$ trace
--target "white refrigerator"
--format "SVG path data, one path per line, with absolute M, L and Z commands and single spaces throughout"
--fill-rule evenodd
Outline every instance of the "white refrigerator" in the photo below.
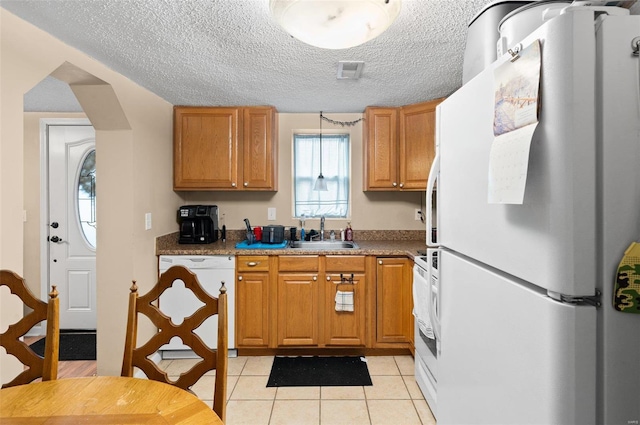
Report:
M 437 425 L 460 424 L 640 424 L 640 314 L 621 313 L 612 307 L 612 292 L 618 264 L 631 242 L 640 240 L 640 58 L 634 52 L 632 40 L 640 35 L 640 16 L 614 16 L 586 7 L 568 11 L 548 21 L 521 42 L 524 47 L 539 39 L 541 44 L 540 116 L 530 149 L 523 204 L 497 204 L 488 202 L 489 155 L 494 138 L 494 69 L 509 58 L 504 56 L 445 100 L 437 109 L 437 156 L 429 182 L 436 181 L 436 223 L 427 223 L 428 229 L 437 224 L 439 252 L 439 288 L 438 327 L 442 343 L 438 354 Z

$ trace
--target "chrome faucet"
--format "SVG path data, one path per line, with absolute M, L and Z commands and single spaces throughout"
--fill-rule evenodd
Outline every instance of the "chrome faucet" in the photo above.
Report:
M 322 215 L 320 221 L 320 240 L 323 241 L 324 241 L 324 231 L 325 221 L 325 217 L 326 216 Z

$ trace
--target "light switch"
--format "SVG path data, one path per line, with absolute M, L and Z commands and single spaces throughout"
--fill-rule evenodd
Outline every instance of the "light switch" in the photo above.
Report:
M 145 216 L 145 230 L 150 230 L 152 227 L 152 214 L 150 213 L 146 213 Z
M 268 216 L 267 220 L 270 221 L 275 221 L 276 219 L 276 208 L 268 208 Z

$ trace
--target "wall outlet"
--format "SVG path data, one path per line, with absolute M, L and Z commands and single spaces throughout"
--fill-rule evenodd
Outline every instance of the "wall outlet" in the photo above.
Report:
M 268 215 L 267 220 L 270 221 L 275 221 L 276 219 L 276 208 L 268 208 Z
M 152 227 L 152 214 L 150 213 L 146 213 L 145 216 L 145 230 L 150 230 Z
M 414 218 L 415 221 L 420 221 L 422 218 L 422 214 L 420 209 L 415 209 Z

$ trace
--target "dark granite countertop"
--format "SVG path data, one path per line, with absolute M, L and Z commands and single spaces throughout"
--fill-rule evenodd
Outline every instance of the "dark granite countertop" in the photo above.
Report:
M 220 240 L 210 244 L 178 244 L 178 233 L 169 234 L 156 238 L 156 255 L 362 255 L 385 256 L 406 256 L 412 259 L 421 251 L 426 251 L 425 232 L 417 231 L 359 231 L 356 235 L 362 238 L 354 240 L 360 248 L 354 249 L 319 250 L 295 248 L 269 249 L 238 249 L 234 246 L 242 240 L 243 231 L 229 231 L 228 240 L 224 243 Z

